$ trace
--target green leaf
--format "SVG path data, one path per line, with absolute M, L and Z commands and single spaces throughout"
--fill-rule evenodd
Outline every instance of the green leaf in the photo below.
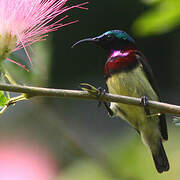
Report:
M 8 101 L 8 98 L 5 96 L 3 91 L 0 91 L 0 106 L 2 107 L 6 105 Z
M 141 36 L 145 36 L 157 34 L 161 34 L 169 31 L 175 28 L 180 25 L 180 20 L 179 22 L 180 16 L 180 10 L 179 12 L 180 6 L 180 1 L 178 0 L 159 0 L 158 3 L 154 4 L 151 4 L 152 8 L 146 12 L 136 19 L 132 27 L 133 31 L 138 35 Z
M 141 0 L 144 4 L 151 5 L 157 4 L 158 3 L 162 1 L 163 0 Z

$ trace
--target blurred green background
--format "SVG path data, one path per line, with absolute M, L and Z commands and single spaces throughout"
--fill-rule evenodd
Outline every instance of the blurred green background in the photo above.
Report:
M 97 102 L 93 101 L 87 101 L 66 99 L 40 98 L 35 98 L 25 102 L 20 102 L 13 108 L 9 108 L 7 112 L 1 116 L 0 127 L 0 135 L 14 137 L 22 136 L 29 141 L 34 141 L 42 145 L 55 157 L 58 170 L 58 175 L 57 180 L 150 180 L 170 180 L 168 179 L 178 180 L 180 176 L 180 145 L 179 141 L 180 129 L 172 124 L 171 120 L 171 116 L 168 116 L 169 136 L 169 141 L 165 143 L 165 147 L 170 163 L 171 168 L 169 172 L 162 174 L 158 174 L 155 169 L 151 155 L 142 143 L 140 138 L 133 128 L 119 118 L 110 119 L 104 107 L 97 108 Z M 74 9 L 65 13 L 71 16 L 66 20 L 69 21 L 80 19 L 78 23 L 62 28 L 58 31 L 50 34 L 47 41 L 35 44 L 33 47 L 36 53 L 32 53 L 34 65 L 30 74 L 18 67 L 7 62 L 8 69 L 20 83 L 39 86 L 70 89 L 79 89 L 79 84 L 83 82 L 89 83 L 97 87 L 106 87 L 103 70 L 106 59 L 104 51 L 95 47 L 87 45 L 77 47 L 73 49 L 70 48 L 73 43 L 83 38 L 92 37 L 112 29 L 120 29 L 125 31 L 135 38 L 138 48 L 144 53 L 152 67 L 160 88 L 163 101 L 169 103 L 180 104 L 180 55 L 179 51 L 180 47 L 180 0 L 111 0 L 97 1 L 89 0 L 88 11 L 78 9 Z M 19 52 L 12 56 L 20 60 L 24 60 L 25 56 L 25 52 Z M 82 0 L 71 0 L 68 4 L 77 4 L 83 2 Z

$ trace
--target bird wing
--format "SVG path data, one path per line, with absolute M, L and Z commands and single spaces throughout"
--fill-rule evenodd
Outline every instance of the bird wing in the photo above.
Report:
M 136 57 L 138 61 L 142 66 L 145 73 L 152 87 L 158 96 L 160 101 L 161 101 L 159 89 L 157 85 L 157 83 L 155 79 L 151 68 L 147 60 L 143 54 L 141 52 L 137 51 L 138 52 L 134 52 L 136 53 Z M 160 121 L 159 122 L 159 126 L 161 134 L 164 140 L 168 140 L 168 134 L 166 120 L 165 114 L 161 114 L 159 117 Z

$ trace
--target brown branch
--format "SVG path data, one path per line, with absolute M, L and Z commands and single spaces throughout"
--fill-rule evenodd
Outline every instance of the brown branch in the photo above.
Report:
M 132 97 L 116 95 L 107 93 L 102 95 L 99 97 L 96 96 L 91 94 L 91 93 L 85 91 L 75 90 L 56 89 L 50 88 L 33 87 L 29 86 L 14 85 L 6 84 L 0 84 L 0 90 L 27 94 L 28 97 L 32 97 L 41 96 L 48 97 L 67 98 L 79 99 L 90 100 L 94 100 L 112 102 L 117 102 L 121 103 L 134 105 L 141 106 L 141 99 Z M 149 101 L 149 107 L 159 110 L 161 112 L 165 113 L 169 113 L 173 114 L 180 115 L 180 106 L 176 105 L 169 104 L 161 102 L 153 101 Z

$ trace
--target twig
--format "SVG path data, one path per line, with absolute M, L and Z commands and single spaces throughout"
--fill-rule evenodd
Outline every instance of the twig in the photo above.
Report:
M 6 84 L 0 84 L 0 90 L 27 94 L 28 97 L 44 96 L 47 97 L 67 98 L 79 99 L 90 100 L 94 100 L 112 102 L 117 102 L 121 103 L 134 105 L 141 106 L 141 99 L 132 97 L 116 95 L 112 94 L 106 93 L 99 97 L 96 96 L 91 94 L 91 93 L 85 91 L 75 90 L 56 89 L 50 88 L 33 87 L 29 86 L 14 85 Z M 149 101 L 149 107 L 159 110 L 161 112 L 165 113 L 169 113 L 173 114 L 180 115 L 180 106 L 176 105 L 169 104 L 161 102 L 153 101 Z

